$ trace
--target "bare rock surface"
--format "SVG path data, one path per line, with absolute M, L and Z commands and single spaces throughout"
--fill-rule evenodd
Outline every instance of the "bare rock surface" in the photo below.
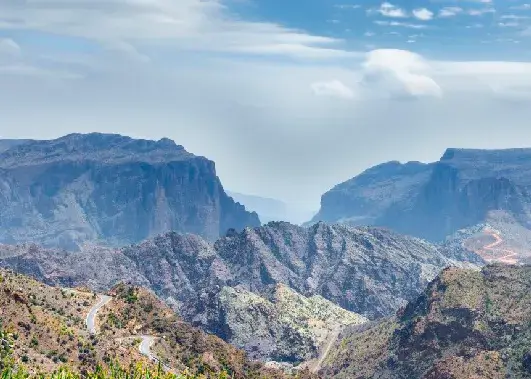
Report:
M 118 135 L 93 133 L 89 134 L 73 134 L 50 141 L 10 140 L 0 141 L 0 242 L 12 244 L 33 242 L 48 247 L 78 250 L 87 242 L 110 246 L 118 246 L 139 242 L 147 238 L 170 231 L 195 233 L 213 241 L 230 228 L 241 229 L 260 225 L 257 214 L 248 212 L 225 193 L 212 161 L 189 153 L 181 146 L 168 139 L 156 141 L 134 139 Z

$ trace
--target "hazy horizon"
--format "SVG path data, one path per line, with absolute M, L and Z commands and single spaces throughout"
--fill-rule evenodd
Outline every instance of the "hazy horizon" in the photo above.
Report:
M 235 191 L 278 199 L 307 210 L 318 210 L 320 196 L 332 187 L 377 164 L 391 160 L 432 162 L 438 160 L 447 147 L 500 148 L 531 146 L 528 122 L 531 117 L 531 9 L 525 1 L 465 0 L 370 2 L 326 2 L 318 0 L 284 2 L 259 0 L 159 1 L 114 0 L 106 3 L 77 0 L 18 2 L 0 0 L 0 135 L 6 138 L 51 138 L 74 132 L 109 132 L 150 139 L 171 138 L 191 152 L 214 160 L 225 187 Z

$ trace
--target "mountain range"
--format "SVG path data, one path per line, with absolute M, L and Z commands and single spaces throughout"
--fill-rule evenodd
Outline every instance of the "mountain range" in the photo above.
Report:
M 354 225 L 371 225 L 388 227 L 398 232 L 415 236 L 435 242 L 444 240 L 458 231 L 481 225 L 489 225 L 490 229 L 504 235 L 506 250 L 516 250 L 520 260 L 528 259 L 531 236 L 531 184 L 529 173 L 531 169 L 531 149 L 484 150 L 464 149 L 448 149 L 438 162 L 426 164 L 418 162 L 399 163 L 395 161 L 382 164 L 369 169 L 352 179 L 337 186 L 322 196 L 320 211 L 313 221 L 344 222 Z
M 260 222 L 256 213 L 247 212 L 244 207 L 226 194 L 216 173 L 214 163 L 206 158 L 195 156 L 169 139 L 154 141 L 134 139 L 118 135 L 92 134 L 72 134 L 50 141 L 24 140 L 0 140 L 0 242 L 11 244 L 33 242 L 44 246 L 78 250 L 86 243 L 114 246 L 130 244 L 171 230 L 198 234 L 210 240 L 214 240 L 231 228 L 240 230 L 247 226 L 259 226 Z
M 228 194 L 235 200 L 245 206 L 247 210 L 256 212 L 259 216 L 263 224 L 266 224 L 273 221 L 287 221 L 299 225 L 304 223 L 316 214 L 316 211 L 307 208 L 303 206 L 291 203 L 287 203 L 280 200 L 270 198 L 227 191 Z
M 443 269 L 449 266 L 476 267 L 484 262 L 478 256 L 463 249 L 459 252 L 377 228 L 356 228 L 344 225 L 331 226 L 321 223 L 309 228 L 278 222 L 252 229 L 248 227 L 240 233 L 233 231 L 213 244 L 195 235 L 171 232 L 140 243 L 118 249 L 95 248 L 74 252 L 44 249 L 35 245 L 3 246 L 0 250 L 0 266 L 30 275 L 51 285 L 69 286 L 87 286 L 95 290 L 104 291 L 123 281 L 149 288 L 174 309 L 185 320 L 246 350 L 253 358 L 298 364 L 317 355 L 326 333 L 336 326 L 356 323 L 355 320 L 374 319 L 392 314 L 400 307 L 420 294 L 423 288 Z M 283 317 L 288 303 L 295 315 L 290 318 Z
M 188 372 L 191 378 L 399 378 L 408 379 L 523 378 L 531 376 L 530 314 L 527 293 L 531 284 L 530 267 L 519 265 L 531 261 L 531 178 L 531 149 L 487 150 L 448 149 L 438 163 L 389 162 L 370 169 L 323 195 L 320 213 L 305 227 L 278 220 L 260 226 L 259 214 L 267 219 L 280 217 L 290 207 L 273 200 L 225 192 L 212 161 L 189 153 L 171 140 L 147 141 L 112 134 L 71 134 L 54 140 L 0 140 L 0 251 L 0 376 L 6 361 L 35 371 L 59 370 L 62 362 L 81 372 L 88 372 L 116 357 L 121 365 L 142 361 L 152 370 L 157 361 L 165 371 Z

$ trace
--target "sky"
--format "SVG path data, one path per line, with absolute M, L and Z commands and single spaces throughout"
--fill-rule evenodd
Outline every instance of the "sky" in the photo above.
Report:
M 110 132 L 151 139 L 169 137 L 192 152 L 214 160 L 223 185 L 232 191 L 281 199 L 303 210 L 317 210 L 322 193 L 371 166 L 389 160 L 436 161 L 447 147 L 498 148 L 531 146 L 531 1 L 525 0 L 399 0 L 394 2 L 337 0 L 0 0 L 0 138 L 53 138 L 72 132 Z

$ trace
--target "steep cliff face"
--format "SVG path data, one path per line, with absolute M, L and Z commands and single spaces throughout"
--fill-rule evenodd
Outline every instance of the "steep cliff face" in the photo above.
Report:
M 0 153 L 0 241 L 5 243 L 34 242 L 47 246 L 57 246 L 75 250 L 86 241 L 112 245 L 122 245 L 136 242 L 170 230 L 195 233 L 213 240 L 230 228 L 242 229 L 246 226 L 256 226 L 260 224 L 256 214 L 247 212 L 245 208 L 226 195 L 215 171 L 214 163 L 204 158 L 192 155 L 169 139 L 157 141 L 137 140 L 117 135 L 90 134 L 86 135 L 73 134 L 51 141 L 27 141 L 19 144 L 9 143 L 11 147 Z
M 380 378 L 385 379 L 425 379 L 448 378 L 458 379 L 481 378 L 529 378 L 531 374 L 531 314 L 530 309 L 531 268 L 526 266 L 515 267 L 507 266 L 489 266 L 480 271 L 449 269 L 442 272 L 429 286 L 424 293 L 393 317 L 374 324 L 351 328 L 343 334 L 327 358 L 322 373 L 324 377 L 358 379 Z
M 330 222 L 346 222 L 356 225 L 373 225 L 385 211 L 396 203 L 409 204 L 414 195 L 428 180 L 433 166 L 417 162 L 409 162 L 405 164 L 394 161 L 376 166 L 367 170 L 358 176 L 344 183 L 340 184 L 322 196 L 320 212 L 313 218 L 313 222 L 321 221 Z
M 448 149 L 439 162 L 427 165 L 416 163 L 401 164 L 394 162 L 374 167 L 351 180 L 338 186 L 322 197 L 322 208 L 315 220 L 323 219 L 334 222 L 339 221 L 355 224 L 367 224 L 389 227 L 398 231 L 434 241 L 440 241 L 459 230 L 487 222 L 495 223 L 501 214 L 514 219 L 517 223 L 526 228 L 531 227 L 531 181 L 528 174 L 531 170 L 531 149 L 484 150 Z

